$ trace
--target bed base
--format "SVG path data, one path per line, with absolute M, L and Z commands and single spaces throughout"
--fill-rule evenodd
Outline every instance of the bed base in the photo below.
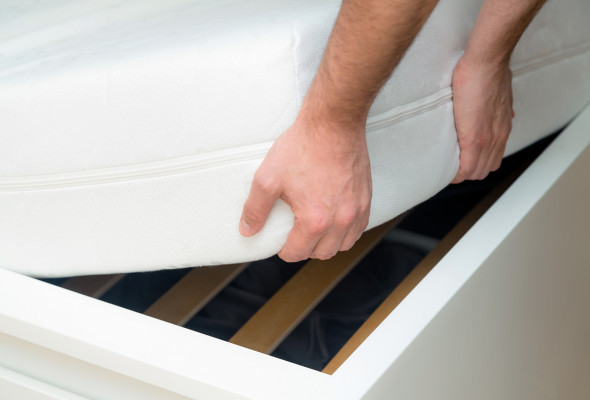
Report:
M 590 259 L 588 250 L 590 217 L 590 184 L 587 175 L 590 165 L 590 108 L 576 119 L 488 210 L 486 205 L 479 206 L 445 238 L 376 311 L 322 373 L 219 340 L 72 292 L 76 290 L 97 297 L 122 277 L 72 278 L 61 288 L 5 270 L 0 270 L 0 392 L 8 398 L 53 399 L 185 399 L 189 398 L 326 399 L 438 398 L 443 399 L 552 398 L 587 399 L 590 392 L 590 343 L 587 336 L 590 331 Z M 179 325 L 245 265 L 196 270 L 148 309 L 152 315 L 165 315 Z M 271 348 L 302 315 L 293 313 L 271 339 L 247 344 L 260 349 Z M 207 287 L 201 294 L 191 293 L 191 278 Z M 261 321 L 272 320 L 276 306 L 258 314 Z M 361 243 L 365 245 L 385 232 L 367 234 Z M 293 308 L 305 313 L 317 299 L 309 299 L 304 306 Z M 329 273 L 338 280 L 345 266 Z M 312 291 L 321 296 L 330 282 Z M 356 249 L 348 253 L 360 255 L 366 250 Z M 312 275 L 322 268 L 308 268 Z M 490 204 L 498 193 L 486 199 Z M 208 278 L 198 277 L 211 272 Z
M 340 253 L 328 261 L 310 260 L 289 280 L 230 338 L 229 342 L 266 354 L 271 354 L 296 327 L 365 256 L 393 229 L 404 219 L 404 215 L 366 232 L 350 251 Z M 332 375 L 338 368 L 431 270 L 507 189 L 534 159 L 530 156 L 521 160 L 519 165 L 507 176 L 466 215 L 410 273 L 392 292 L 325 367 L 322 372 Z M 212 267 L 197 267 L 192 269 L 149 307 L 144 314 L 182 327 L 241 272 L 248 267 L 249 263 Z M 125 274 L 71 277 L 61 287 L 98 299 L 120 280 Z

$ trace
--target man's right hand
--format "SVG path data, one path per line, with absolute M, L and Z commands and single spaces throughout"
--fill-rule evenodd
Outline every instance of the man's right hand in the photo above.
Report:
M 350 249 L 360 236 L 368 224 L 371 195 L 371 174 L 366 142 L 364 124 L 341 124 L 310 118 L 301 114 L 294 125 L 279 137 L 256 172 L 249 196 L 244 206 L 239 230 L 243 236 L 252 236 L 262 228 L 275 201 L 279 198 L 289 204 L 295 215 L 294 225 L 279 256 L 287 262 L 301 261 L 308 258 L 329 259 L 338 252 Z

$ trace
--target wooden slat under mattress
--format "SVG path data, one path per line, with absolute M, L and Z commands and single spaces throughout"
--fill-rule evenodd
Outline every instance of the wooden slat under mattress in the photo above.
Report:
M 80 276 L 71 278 L 64 282 L 61 287 L 90 297 L 99 298 L 124 277 L 126 274 L 114 274 L 112 275 L 102 275 Z
M 179 325 L 184 325 L 235 277 L 249 265 L 249 263 L 243 263 L 213 267 L 204 267 L 194 268 L 162 296 L 144 312 L 147 315 L 168 322 Z
M 230 342 L 261 352 L 268 354 L 272 352 L 330 291 L 382 238 L 400 219 L 396 219 L 366 232 L 353 248 L 346 252 L 341 252 L 331 259 L 326 261 L 310 260 L 231 338 Z

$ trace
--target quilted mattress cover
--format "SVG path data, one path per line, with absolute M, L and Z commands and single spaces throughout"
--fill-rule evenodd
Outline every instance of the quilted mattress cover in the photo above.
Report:
M 121 0 L 4 0 L 0 5 L 0 267 L 39 277 L 148 270 L 249 261 L 269 256 L 281 249 L 294 218 L 288 206 L 278 201 L 263 231 L 249 239 L 238 233 L 239 216 L 254 172 L 273 142 L 292 122 L 317 68 L 340 4 L 335 0 L 125 1 Z M 435 194 L 452 180 L 458 167 L 459 150 L 453 123 L 451 79 L 453 69 L 461 54 L 482 1 L 444 0 L 439 5 L 375 101 L 367 125 L 374 191 L 369 228 L 385 222 Z M 506 154 L 510 154 L 565 125 L 590 99 L 590 0 L 550 0 L 526 31 L 512 58 L 516 118 Z

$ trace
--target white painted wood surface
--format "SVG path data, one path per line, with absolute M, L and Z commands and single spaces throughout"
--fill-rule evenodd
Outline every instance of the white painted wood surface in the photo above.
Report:
M 589 237 L 590 172 L 590 108 L 585 111 L 543 154 L 332 377 L 31 279 L 0 269 L 0 389 L 12 393 L 41 393 L 48 388 L 55 392 L 96 399 L 180 399 L 189 398 L 320 399 L 394 398 L 429 399 L 530 399 L 549 398 L 588 399 L 590 386 L 583 378 L 590 376 L 590 280 Z
M 52 385 L 15 372 L 4 368 L 0 367 L 0 398 L 4 400 L 15 399 L 38 400 L 88 400 L 88 399 L 60 389 Z
M 336 373 L 333 387 L 341 389 L 334 398 L 355 398 L 450 399 L 590 399 L 590 334 L 590 179 L 590 108 L 587 108 L 490 209 L 434 269 Z M 357 385 L 346 384 L 353 379 Z

